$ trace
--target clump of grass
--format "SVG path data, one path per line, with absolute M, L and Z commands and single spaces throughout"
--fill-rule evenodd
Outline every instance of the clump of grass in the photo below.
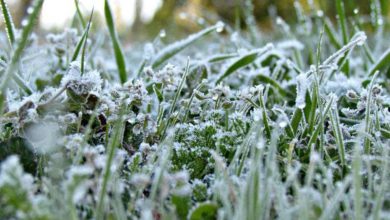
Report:
M 135 49 L 131 57 L 124 57 L 126 49 L 120 45 L 108 0 L 104 1 L 108 34 L 100 27 L 95 33 L 91 28 L 92 12 L 88 22 L 84 21 L 76 0 L 77 16 L 83 29 L 81 33 L 69 28 L 62 33 L 49 35 L 46 42 L 38 44 L 30 38 L 34 23 L 44 0 L 35 1 L 26 26 L 21 27 L 21 36 L 17 36 L 5 0 L 0 1 L 6 26 L 5 32 L 12 47 L 7 57 L 0 62 L 1 85 L 0 150 L 0 219 L 278 219 L 386 219 L 390 212 L 389 185 L 390 105 L 388 80 L 389 68 L 389 47 L 383 44 L 372 46 L 388 37 L 388 21 L 382 16 L 379 1 L 373 1 L 373 22 L 366 22 L 358 16 L 349 18 L 341 0 L 335 2 L 339 20 L 335 24 L 318 12 L 313 4 L 307 13 L 297 1 L 294 5 L 298 19 L 290 24 L 275 16 L 274 31 L 264 34 L 254 24 L 253 6 L 249 0 L 237 12 L 242 12 L 249 30 L 237 32 L 227 24 L 218 23 L 181 40 L 157 47 L 154 43 L 147 43 L 145 47 L 153 52 L 147 56 Z M 110 57 L 111 49 L 98 44 L 90 51 L 88 40 L 94 42 L 97 36 L 110 37 L 115 57 Z M 140 61 L 137 71 L 129 81 L 126 64 Z M 8 79 L 13 79 L 17 85 L 11 86 Z M 47 53 L 34 54 L 38 49 Z M 31 75 L 18 70 L 29 70 Z

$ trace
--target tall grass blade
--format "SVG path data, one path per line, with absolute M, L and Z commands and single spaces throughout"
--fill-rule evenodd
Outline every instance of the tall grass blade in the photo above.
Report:
M 373 88 L 376 78 L 379 73 L 379 71 L 377 71 L 374 75 L 368 87 L 368 94 L 366 104 L 365 114 L 365 118 L 364 122 L 365 130 L 364 130 L 367 136 L 368 135 L 370 134 L 372 129 L 371 116 L 372 98 L 372 92 Z M 366 154 L 370 153 L 371 144 L 369 139 L 370 138 L 366 137 L 364 139 L 364 151 Z
M 373 76 L 374 75 L 376 71 L 380 71 L 383 70 L 390 65 L 390 49 L 387 50 L 387 51 L 383 53 L 383 54 L 378 60 L 371 68 L 369 72 L 369 76 Z
M 122 108 L 121 113 L 119 118 L 115 123 L 113 128 L 113 132 L 109 143 L 107 147 L 107 158 L 104 171 L 104 174 L 102 186 L 100 193 L 96 211 L 95 213 L 96 217 L 97 220 L 105 219 L 104 212 L 105 214 L 105 195 L 106 197 L 108 183 L 112 175 L 111 172 L 111 167 L 114 157 L 116 149 L 120 143 L 121 142 L 121 138 L 123 131 L 124 124 L 121 120 L 121 118 L 125 113 L 122 105 Z
M 354 219 L 361 220 L 363 219 L 363 199 L 361 170 L 362 166 L 362 160 L 361 153 L 360 149 L 358 145 L 355 145 L 354 150 L 352 161 L 352 168 L 353 174 L 352 172 L 353 180 L 353 197 L 354 215 Z
M 76 8 L 76 12 L 78 17 L 83 29 L 87 28 L 86 27 L 86 24 L 84 20 L 83 16 L 79 7 L 79 0 L 74 0 L 74 3 Z
M 15 42 L 15 29 L 12 17 L 7 5 L 8 4 L 4 1 L 6 0 L 0 0 L 0 3 L 3 17 L 5 22 L 5 26 L 9 42 L 12 47 Z
M 348 41 L 348 33 L 346 20 L 346 16 L 344 4 L 343 0 L 336 0 L 336 7 L 340 23 L 342 34 L 343 42 L 345 45 Z
M 170 119 L 171 116 L 175 108 L 176 104 L 178 100 L 183 87 L 186 80 L 187 74 L 188 76 L 190 62 L 188 57 L 186 68 L 179 85 L 176 92 L 167 116 L 168 120 L 167 123 L 164 128 L 162 135 L 163 136 L 165 135 L 166 131 L 170 125 L 171 120 Z
M 105 0 L 104 8 L 104 12 L 106 21 L 111 39 L 113 46 L 113 48 L 117 65 L 119 77 L 122 84 L 126 82 L 127 80 L 126 66 L 124 57 L 121 46 L 119 42 L 118 36 L 116 31 L 115 28 L 114 21 L 111 8 L 108 0 Z
M 71 61 L 75 61 L 77 58 L 84 43 L 85 38 L 86 38 L 88 30 L 88 25 L 86 29 L 85 29 L 83 34 L 79 40 L 75 48 L 75 50 L 72 56 Z
M 86 28 L 84 28 L 84 30 L 83 34 L 79 40 L 75 48 L 75 50 L 72 56 L 71 60 L 72 62 L 76 60 L 83 45 L 84 45 L 84 41 L 86 41 L 89 31 L 91 25 L 93 12 L 94 11 L 93 9 L 91 14 Z M 75 0 L 75 4 L 76 2 L 78 0 Z M 77 4 L 78 6 L 78 3 Z
M 82 53 L 81 58 L 81 76 L 84 72 L 85 58 L 85 52 L 86 52 L 88 36 L 90 28 L 93 15 L 94 11 L 94 8 L 93 8 L 89 19 L 88 26 L 87 26 L 84 40 Z
M 271 131 L 270 124 L 268 120 L 269 120 L 267 115 L 266 108 L 264 101 L 264 95 L 262 90 L 259 96 L 259 100 L 260 106 L 262 110 L 262 113 L 263 123 L 265 127 L 265 133 L 267 138 L 270 139 L 271 137 Z
M 331 100 L 333 99 L 329 100 L 322 117 L 319 122 L 314 132 L 311 136 L 307 145 L 310 149 L 313 143 L 314 144 L 317 140 L 319 134 L 324 123 L 326 117 L 329 112 L 330 109 L 334 101 L 335 100 Z
M 343 168 L 344 170 L 346 166 L 345 152 L 345 149 L 344 140 L 342 132 L 340 125 L 339 115 L 338 114 L 337 109 L 332 109 L 331 113 L 330 114 L 330 119 L 332 126 L 334 135 L 336 140 L 336 144 L 338 147 L 340 161 Z
M 341 44 L 337 38 L 336 34 L 335 36 L 335 30 L 332 28 L 332 24 L 330 20 L 329 19 L 325 19 L 324 24 L 325 33 L 328 35 L 330 43 L 337 49 L 339 49 L 341 48 Z

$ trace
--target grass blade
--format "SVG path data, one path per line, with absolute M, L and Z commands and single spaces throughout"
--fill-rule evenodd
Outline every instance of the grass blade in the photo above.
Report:
M 227 54 L 220 54 L 212 56 L 206 59 L 208 63 L 213 63 L 223 61 L 227 59 L 230 59 L 238 56 L 238 54 L 234 53 L 231 53 Z
M 333 131 L 336 141 L 336 143 L 338 147 L 340 161 L 343 168 L 344 169 L 346 168 L 345 151 L 344 139 L 340 125 L 339 115 L 338 114 L 337 109 L 332 109 L 332 111 L 330 113 L 330 120 L 332 125 Z
M 5 94 L 9 79 L 13 78 L 17 68 L 19 61 L 28 42 L 28 39 L 33 29 L 36 20 L 37 20 L 38 16 L 43 4 L 44 0 L 35 1 L 31 12 L 28 18 L 26 26 L 22 30 L 20 39 L 15 46 L 15 49 L 12 54 L 11 59 L 3 76 L 0 86 L 0 114 L 2 114 L 5 100 Z M 22 87 L 19 83 L 18 85 Z
M 112 13 L 108 0 L 105 0 L 104 8 L 104 12 L 106 21 L 111 39 L 113 46 L 113 48 L 117 65 L 119 77 L 122 84 L 126 82 L 127 80 L 126 66 L 124 56 L 118 38 L 116 30 L 115 31 L 114 20 L 112 14 Z
M 178 99 L 180 95 L 182 89 L 186 80 L 187 74 L 188 76 L 189 68 L 189 59 L 188 57 L 186 68 L 179 85 L 176 92 L 172 103 L 168 113 L 167 118 L 168 119 L 167 123 L 164 128 L 162 135 L 163 136 L 165 135 L 166 131 L 170 125 L 171 120 L 170 119 L 171 116 L 174 110 Z
M 85 37 L 83 45 L 83 48 L 81 58 L 81 76 L 84 72 L 84 67 L 85 53 L 87 45 L 88 36 L 90 28 L 93 15 L 94 11 L 94 9 L 93 7 L 89 20 L 88 25 L 86 29 Z
M 115 155 L 115 151 L 118 145 L 120 144 L 123 131 L 124 123 L 120 120 L 119 116 L 119 120 L 114 124 L 112 136 L 110 139 L 110 143 L 107 147 L 108 154 L 105 168 L 104 173 L 102 188 L 100 192 L 97 208 L 95 215 L 96 215 L 96 219 L 105 219 L 104 214 L 105 204 L 104 200 L 106 195 L 108 183 L 111 175 L 112 177 L 111 170 L 111 165 L 113 161 Z M 122 108 L 121 112 L 120 117 L 121 115 L 122 117 L 125 113 L 123 109 Z
M 370 70 L 369 75 L 370 76 L 374 75 L 376 71 L 378 71 L 382 70 L 388 66 L 390 62 L 390 49 L 388 49 L 378 60 L 373 66 Z
M 309 147 L 307 148 L 311 148 L 312 144 L 314 144 L 317 140 L 317 138 L 322 128 L 326 117 L 334 101 L 332 98 L 328 103 L 323 114 L 323 116 L 320 120 L 320 121 L 317 126 L 314 132 L 310 138 L 310 139 L 307 146 Z
M 368 93 L 366 106 L 365 113 L 365 122 L 364 124 L 365 128 L 365 132 L 366 134 L 370 134 L 372 129 L 371 128 L 372 125 L 371 120 L 371 114 L 372 96 L 372 92 L 375 81 L 376 78 L 379 73 L 379 71 L 377 71 L 374 75 L 368 87 Z M 368 137 L 365 137 L 364 142 L 364 151 L 366 154 L 370 153 L 370 149 L 371 143 Z
M 82 36 L 78 42 L 75 49 L 74 53 L 73 53 L 71 61 L 75 61 L 76 60 L 78 56 L 82 46 L 83 46 L 84 40 L 86 38 L 88 26 L 87 25 L 87 30 L 86 28 Z
M 92 10 L 92 12 L 90 16 L 89 21 L 86 28 L 85 28 L 84 32 L 82 36 L 77 44 L 71 60 L 72 62 L 76 60 L 78 56 L 81 49 L 81 48 L 86 40 L 86 39 L 88 35 L 89 31 L 91 25 L 93 12 L 95 10 Z
M 334 35 L 335 31 L 332 28 L 332 24 L 330 20 L 329 19 L 325 19 L 324 23 L 324 27 L 325 31 L 329 38 L 330 43 L 335 47 L 337 48 L 335 49 L 340 49 L 341 47 L 341 45 L 337 38 L 335 34 Z
M 260 106 L 262 110 L 262 114 L 263 122 L 265 129 L 265 133 L 267 138 L 270 139 L 271 137 L 271 132 L 270 123 L 268 122 L 268 118 L 266 110 L 266 107 L 264 101 L 264 97 L 263 90 L 262 90 L 259 96 L 259 100 Z
M 256 76 L 256 79 L 263 83 L 271 85 L 280 95 L 284 97 L 292 93 L 286 90 L 276 81 L 268 76 L 262 74 L 258 74 L 260 75 Z
M 153 68 L 157 68 L 169 59 L 192 44 L 199 39 L 208 34 L 216 30 L 221 28 L 222 24 L 218 23 L 217 24 L 211 27 L 205 29 L 195 34 L 191 35 L 185 39 L 169 45 L 159 52 L 154 58 L 151 65 Z
M 273 47 L 273 45 L 269 44 L 262 48 L 257 50 L 251 51 L 244 55 L 238 58 L 231 63 L 231 64 L 218 79 L 216 82 L 216 84 L 218 84 L 224 79 L 229 76 L 234 72 L 239 69 L 244 67 L 254 62 L 259 56 L 272 49 Z
M 339 19 L 340 19 L 340 24 L 342 32 L 343 42 L 345 45 L 348 41 L 348 32 L 347 28 L 346 17 L 344 3 L 342 0 L 336 0 L 336 7 Z
M 323 62 L 323 65 L 328 65 L 336 63 L 339 57 L 343 56 L 346 57 L 345 54 L 346 53 L 352 49 L 357 45 L 363 45 L 367 38 L 366 34 L 363 32 L 359 32 L 357 33 L 356 33 L 352 40 L 347 44 L 341 48 L 327 59 Z
M 79 2 L 78 0 L 74 0 L 74 3 L 76 8 L 76 12 L 81 24 L 83 29 L 87 28 L 86 27 L 86 25 L 83 17 L 79 7 Z
M 5 23 L 6 30 L 8 38 L 9 41 L 11 46 L 15 43 L 15 29 L 12 17 L 10 13 L 6 2 L 4 1 L 6 0 L 0 0 L 0 2 L 2 13 Z
M 354 215 L 354 219 L 362 220 L 363 206 L 363 198 L 362 191 L 363 193 L 362 184 L 362 179 L 361 175 L 362 163 L 361 153 L 362 153 L 359 148 L 359 146 L 355 145 L 354 150 L 352 164 L 353 188 L 353 196 Z

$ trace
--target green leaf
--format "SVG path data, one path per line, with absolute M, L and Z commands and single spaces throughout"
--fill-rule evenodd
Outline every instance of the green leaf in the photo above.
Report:
M 104 9 L 105 17 L 109 32 L 113 46 L 113 48 L 117 65 L 119 77 L 122 84 L 126 82 L 127 80 L 126 66 L 124 56 L 118 38 L 117 33 L 115 29 L 114 21 L 111 10 L 108 0 L 105 0 L 105 5 Z
M 157 97 L 159 102 L 161 103 L 164 99 L 161 91 L 159 87 L 161 87 L 161 85 L 159 86 L 155 84 L 153 84 L 153 90 Z
M 293 132 L 289 132 L 292 134 L 288 134 L 291 136 L 289 137 L 293 137 L 296 133 L 298 129 L 300 121 L 301 121 L 302 117 L 302 110 L 298 108 L 297 107 L 293 115 L 290 123 L 292 131 Z
M 171 201 L 172 199 L 172 203 L 175 205 L 176 209 L 176 212 L 180 220 L 181 219 L 186 219 L 187 216 L 190 208 L 191 206 L 191 199 L 189 196 L 185 196 L 173 195 Z
M 204 203 L 202 203 L 197 205 L 197 206 L 189 215 L 189 220 L 212 220 L 217 219 L 218 206 L 216 204 L 208 202 Z

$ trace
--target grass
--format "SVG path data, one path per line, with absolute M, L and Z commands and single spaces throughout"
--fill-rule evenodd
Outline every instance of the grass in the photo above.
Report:
M 107 25 L 111 39 L 111 40 L 113 47 L 114 52 L 117 65 L 119 77 L 122 84 L 126 82 L 128 77 L 127 78 L 126 66 L 124 56 L 122 50 L 123 50 L 119 42 L 115 27 L 114 21 L 112 13 L 109 2 L 108 0 L 105 0 L 104 5 L 104 12 Z
M 145 50 L 121 46 L 108 0 L 104 4 L 107 34 L 104 27 L 91 28 L 93 11 L 85 22 L 76 0 L 75 22 L 71 28 L 35 41 L 31 35 L 44 0 L 35 0 L 25 26 L 15 29 L 5 0 L 0 1 L 6 28 L 1 34 L 0 74 L 1 78 L 0 155 L 0 219 L 285 219 L 387 219 L 390 212 L 389 167 L 390 123 L 389 46 L 384 43 L 389 36 L 389 20 L 385 17 L 379 1 L 373 0 L 372 20 L 359 14 L 349 15 L 342 0 L 335 1 L 336 15 L 328 17 L 320 13 L 314 4 L 307 11 L 298 3 L 293 4 L 297 19 L 286 21 L 276 15 L 271 32 L 264 33 L 254 22 L 252 1 L 246 1 L 242 8 L 236 8 L 236 20 L 243 16 L 244 26 L 237 20 L 235 28 L 212 19 L 210 27 L 199 27 L 199 31 L 183 39 L 166 44 L 160 41 L 145 42 Z M 110 39 L 112 44 L 102 44 L 102 39 Z

